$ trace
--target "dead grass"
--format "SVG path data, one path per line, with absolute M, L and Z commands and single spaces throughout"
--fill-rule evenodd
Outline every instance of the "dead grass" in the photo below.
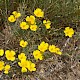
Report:
M 45 36 L 50 40 L 50 43 L 52 43 L 51 39 L 52 40 L 56 42 L 53 43 L 60 47 L 63 52 L 64 53 L 60 56 L 54 54 L 48 58 L 46 60 L 46 57 L 43 61 L 39 61 L 36 63 L 37 67 L 37 71 L 32 73 L 28 73 L 23 75 L 22 73 L 18 73 L 18 72 L 15 73 L 10 76 L 6 75 L 2 75 L 2 73 L 0 73 L 1 79 L 4 80 L 80 80 L 80 24 L 79 20 L 78 22 L 69 22 L 72 18 L 68 21 L 68 17 L 61 16 L 63 17 L 54 17 L 55 19 L 55 24 L 53 21 L 52 26 L 56 27 L 55 28 L 55 30 L 57 30 L 56 26 L 62 27 L 61 30 L 63 30 L 66 26 L 70 26 L 74 28 L 75 32 L 75 34 L 71 39 L 66 37 L 65 39 L 63 35 L 60 31 L 59 37 L 57 33 L 55 36 L 51 34 Z M 11 27 L 7 25 L 7 22 L 6 25 L 4 20 L 3 24 L 0 24 L 0 26 L 3 26 L 4 23 L 4 28 L 1 28 L 0 37 L 0 48 L 3 48 L 4 50 L 8 49 L 12 49 L 16 51 L 20 51 L 22 49 L 19 46 L 19 44 L 18 39 L 21 37 L 18 37 L 14 36 L 11 32 Z M 50 13 L 50 15 L 46 13 L 46 16 L 52 20 L 51 15 L 55 12 L 51 12 L 53 13 Z M 58 31 L 59 33 L 59 29 L 60 29 L 59 27 Z M 38 6 L 37 3 L 36 6 Z M 3 18 L 2 16 L 1 20 Z M 44 38 L 43 41 L 45 38 L 44 36 Z M 35 1 L 37 0 L 33 0 Z

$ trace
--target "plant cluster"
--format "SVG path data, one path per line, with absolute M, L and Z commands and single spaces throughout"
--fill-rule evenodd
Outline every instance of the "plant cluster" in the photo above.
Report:
M 27 58 L 28 55 L 22 51 L 22 52 L 17 55 L 19 56 L 15 56 L 18 54 L 13 50 L 8 50 L 4 51 L 3 49 L 0 49 L 0 57 L 1 57 L 5 56 L 7 61 L 11 61 L 13 63 L 15 60 L 17 64 L 21 69 L 21 71 L 22 73 L 30 71 L 30 72 L 35 71 L 36 71 L 36 66 L 35 62 L 33 62 Z M 44 11 L 42 9 L 38 8 L 34 10 L 33 15 L 26 16 L 26 17 L 23 22 L 22 20 L 19 24 L 20 29 L 24 31 L 28 32 L 28 28 L 29 29 L 34 32 L 38 31 L 39 28 L 38 19 L 43 19 L 42 24 L 43 25 L 44 25 L 47 31 L 50 29 L 51 29 L 51 21 L 48 19 L 44 19 Z M 43 60 L 44 58 L 44 54 L 47 50 L 48 51 L 52 53 L 54 53 L 60 55 L 62 54 L 62 51 L 59 49 L 61 48 L 59 48 L 53 44 L 50 44 L 44 41 L 41 41 L 39 45 L 38 43 L 37 49 L 33 50 L 33 52 L 31 53 L 33 56 L 34 60 Z M 14 24 L 15 24 L 16 20 L 20 18 L 21 17 L 21 13 L 16 11 L 14 11 L 11 13 L 13 14 L 8 17 L 8 21 Z M 9 63 L 8 65 L 5 61 L 0 61 L 0 71 L 3 71 L 4 69 L 4 73 L 7 74 L 8 74 L 8 73 L 12 67 Z M 66 36 L 67 36 L 71 38 L 73 36 L 74 32 L 74 30 L 72 28 L 68 27 L 66 27 L 64 31 L 63 31 L 65 35 Z M 27 40 L 21 39 L 19 42 L 20 47 L 22 47 L 22 49 L 26 48 L 29 44 L 29 42 Z M 28 37 L 27 38 L 28 40 Z

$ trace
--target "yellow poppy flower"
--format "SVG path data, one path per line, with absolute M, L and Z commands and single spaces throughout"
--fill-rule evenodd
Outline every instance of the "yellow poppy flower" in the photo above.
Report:
M 18 62 L 18 64 L 21 68 L 22 66 L 21 72 L 27 72 L 27 68 L 28 62 L 26 59 L 21 59 L 21 62 Z
M 21 15 L 22 14 L 16 11 L 13 11 L 12 14 L 16 17 L 14 18 L 19 18 Z
M 15 59 L 15 54 L 16 54 L 13 50 L 9 51 L 11 50 L 6 50 L 5 53 L 5 55 L 8 61 L 9 60 L 14 61 Z
M 51 22 L 48 20 L 43 20 L 43 24 L 45 25 L 46 29 L 50 29 L 51 28 L 50 24 L 51 26 Z
M 0 56 L 3 56 L 4 52 L 4 50 L 2 49 L 0 49 Z
M 24 67 L 22 67 L 21 71 L 22 73 L 27 72 L 27 69 Z
M 32 71 L 36 71 L 35 64 L 30 61 L 28 61 L 27 69 L 32 72 Z
M 7 75 L 10 69 L 10 65 L 6 65 L 4 68 L 5 72 L 4 70 L 5 75 L 6 73 Z
M 25 22 L 21 22 L 20 25 L 21 29 L 27 30 L 29 27 L 29 25 Z
M 45 52 L 48 48 L 48 43 L 45 43 L 43 40 L 40 44 L 39 46 L 38 44 L 38 48 L 41 52 Z
M 35 24 L 35 17 L 32 15 L 26 17 L 26 21 L 30 23 L 31 24 Z
M 8 20 L 11 22 L 15 22 L 16 20 L 16 18 L 12 15 L 11 14 L 9 18 L 8 16 Z
M 37 59 L 42 60 L 43 59 L 43 55 L 42 54 L 39 50 L 35 50 L 34 52 L 33 50 L 33 55 L 36 60 L 39 60 Z
M 37 25 L 30 25 L 30 29 L 33 31 L 36 31 L 37 29 Z
M 49 50 L 51 53 L 55 53 L 59 55 L 63 54 L 62 53 L 59 48 L 58 48 L 54 45 L 49 45 Z
M 25 53 L 20 53 L 18 56 L 18 58 L 19 60 L 26 59 L 26 57 Z
M 56 50 L 56 46 L 54 45 L 49 45 L 49 50 L 52 54 L 54 52 L 55 54 Z
M 36 17 L 44 17 L 44 13 L 40 8 L 36 8 L 38 9 L 34 10 L 34 13 Z
M 4 68 L 4 61 L 0 61 L 0 70 L 1 72 Z
M 68 27 L 66 27 L 64 31 L 66 37 L 67 36 L 72 37 L 74 33 L 74 30 L 72 28 Z
M 20 41 L 20 46 L 24 48 L 25 47 L 28 45 L 28 42 L 23 40 Z

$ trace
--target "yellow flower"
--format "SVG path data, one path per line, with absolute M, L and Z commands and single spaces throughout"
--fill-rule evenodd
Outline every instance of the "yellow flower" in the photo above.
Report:
M 66 27 L 64 31 L 66 37 L 67 36 L 72 37 L 74 33 L 74 30 L 72 28 L 68 27 Z
M 21 62 L 18 62 L 18 65 L 21 67 L 25 67 L 26 69 L 27 65 L 27 60 L 25 59 L 21 59 Z
M 22 72 L 27 72 L 27 68 L 29 71 L 35 71 L 36 70 L 35 65 L 35 64 L 30 61 L 29 61 L 25 59 L 21 59 L 21 62 L 18 62 L 18 65 L 22 68 L 21 71 Z
M 10 65 L 6 65 L 4 68 L 5 72 L 4 70 L 5 75 L 6 73 L 7 75 L 10 69 Z
M 45 43 L 44 41 L 39 44 L 41 45 L 38 45 L 38 49 L 42 52 L 45 52 L 48 48 L 48 43 Z
M 22 73 L 27 72 L 27 69 L 24 67 L 22 67 L 21 71 Z
M 29 25 L 25 22 L 21 22 L 20 25 L 21 29 L 27 30 L 29 27 Z
M 28 70 L 32 72 L 32 71 L 36 71 L 35 64 L 30 61 L 28 61 L 28 65 L 27 66 Z
M 21 13 L 17 13 L 17 15 L 15 15 L 15 18 L 19 18 L 21 15 Z
M 54 52 L 55 54 L 56 50 L 56 46 L 54 45 L 49 45 L 49 50 L 52 54 Z
M 27 72 L 27 68 L 26 70 L 28 63 L 29 62 L 25 59 L 21 59 L 21 62 L 18 62 L 18 64 L 21 68 L 22 66 L 21 72 Z
M 51 23 L 49 20 L 45 21 L 47 20 L 43 20 L 43 24 L 45 25 L 46 29 L 47 29 L 51 28 L 51 25 L 50 27 Z
M 24 48 L 25 47 L 28 45 L 28 42 L 23 40 L 20 41 L 20 46 Z
M 2 49 L 0 49 L 0 56 L 3 56 L 4 52 L 4 50 Z
M 17 15 L 17 11 L 13 11 L 12 13 L 14 16 Z
M 26 59 L 26 57 L 25 53 L 20 53 L 18 56 L 19 60 Z
M 59 48 L 58 48 L 54 45 L 50 45 L 49 47 L 49 51 L 52 53 L 57 53 L 55 54 L 61 55 L 62 53 Z
M 9 18 L 8 16 L 8 20 L 11 22 L 15 22 L 16 20 L 16 18 L 12 15 L 11 14 Z
M 31 24 L 35 24 L 35 17 L 32 15 L 26 17 L 26 21 L 30 23 Z
M 30 25 L 30 29 L 33 31 L 36 31 L 37 29 L 37 25 Z
M 34 11 L 35 16 L 40 17 L 44 17 L 44 12 L 39 8 L 38 8 L 35 10 Z
M 56 54 L 61 55 L 62 53 L 59 48 L 56 48 Z
M 33 53 L 34 58 L 37 60 L 39 60 L 37 59 L 41 60 L 43 59 L 43 55 L 42 54 L 39 50 L 35 50 Z
M 16 17 L 14 18 L 19 18 L 21 15 L 22 14 L 16 11 L 13 11 L 12 14 Z
M 4 68 L 4 61 L 0 61 L 0 70 L 1 72 Z
M 13 60 L 15 60 L 15 56 L 14 55 L 16 54 L 13 50 L 9 51 L 11 50 L 6 50 L 5 53 L 7 60 L 15 61 Z

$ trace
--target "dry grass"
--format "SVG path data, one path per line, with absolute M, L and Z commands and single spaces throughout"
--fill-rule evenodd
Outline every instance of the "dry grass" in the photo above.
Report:
M 43 0 L 37 1 L 39 0 L 17 0 L 19 1 L 13 0 L 6 0 L 1 2 L 1 0 L 0 0 L 1 4 L 0 2 L 0 18 L 0 48 L 3 48 L 4 50 L 8 49 L 12 49 L 16 51 L 21 51 L 21 47 L 19 47 L 19 44 L 20 36 L 22 32 L 20 30 L 20 32 L 18 35 L 17 33 L 13 34 L 12 29 L 7 20 L 7 18 L 10 14 L 12 11 L 16 10 L 20 11 L 23 15 L 22 16 L 24 19 L 25 15 L 32 14 L 32 12 L 35 8 L 39 7 L 43 9 L 45 13 L 45 18 L 49 18 L 52 22 L 52 27 L 50 31 L 49 31 L 50 33 L 44 34 L 44 35 L 39 32 L 37 33 L 42 35 L 40 35 L 39 39 L 36 32 L 35 34 L 33 33 L 31 34 L 32 36 L 27 35 L 25 36 L 29 38 L 34 41 L 31 41 L 31 43 L 35 44 L 34 40 L 35 42 L 36 40 L 36 45 L 39 44 L 40 41 L 44 40 L 50 43 L 50 44 L 54 43 L 56 45 L 60 47 L 63 53 L 61 56 L 53 54 L 54 55 L 46 53 L 45 59 L 42 61 L 40 61 L 36 62 L 37 67 L 37 71 L 35 72 L 23 74 L 18 72 L 14 71 L 15 73 L 12 72 L 12 74 L 6 75 L 5 75 L 1 73 L 0 75 L 2 80 L 80 80 L 80 9 L 78 9 L 80 1 L 78 0 L 73 0 L 73 2 L 72 2 L 69 0 Z M 72 38 L 65 37 L 62 31 L 63 31 L 66 26 L 70 26 L 75 30 L 75 34 L 74 35 Z M 4 2 L 5 6 L 2 6 L 2 5 Z M 18 26 L 17 22 L 16 24 L 16 25 Z M 8 6 L 12 5 L 11 6 L 11 7 Z M 5 9 L 6 11 L 3 10 Z M 46 31 L 44 32 L 46 33 Z M 69 6 L 66 6 L 67 5 Z

